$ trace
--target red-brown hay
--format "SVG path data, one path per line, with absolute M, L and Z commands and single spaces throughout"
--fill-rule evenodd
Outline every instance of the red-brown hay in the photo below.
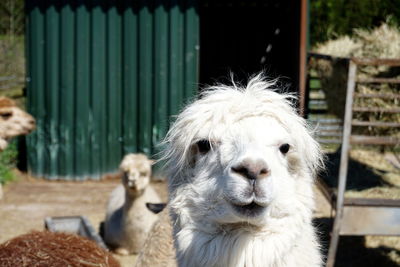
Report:
M 13 267 L 17 266 L 24 267 L 48 266 L 55 267 L 61 266 L 104 267 L 120 267 L 119 262 L 107 251 L 97 246 L 95 242 L 74 234 L 60 233 L 55 233 L 47 231 L 34 231 L 14 238 L 0 245 L 0 267 Z

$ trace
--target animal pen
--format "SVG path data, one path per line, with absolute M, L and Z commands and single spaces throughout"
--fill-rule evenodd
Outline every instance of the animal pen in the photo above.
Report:
M 177 114 L 183 104 L 191 100 L 200 87 L 228 77 L 230 71 L 236 74 L 236 79 L 243 81 L 251 74 L 267 68 L 269 74 L 289 77 L 291 91 L 302 91 L 304 87 L 307 5 L 307 0 L 201 1 L 196 0 L 170 1 L 149 0 L 137 1 L 60 1 L 26 1 L 27 22 L 26 28 L 27 76 L 27 90 L 28 110 L 37 120 L 37 130 L 27 138 L 27 160 L 28 170 L 33 176 L 54 179 L 76 180 L 97 179 L 116 172 L 118 164 L 124 155 L 131 152 L 141 152 L 153 157 L 160 150 L 158 145 L 166 133 L 173 115 Z
M 395 67 L 400 66 L 400 59 L 370 59 L 348 58 L 335 58 L 330 56 L 310 53 L 309 58 L 344 62 L 348 67 L 345 107 L 343 121 L 339 118 L 332 119 L 325 116 L 314 116 L 319 113 L 325 113 L 324 109 L 314 108 L 326 100 L 309 94 L 311 98 L 308 113 L 311 122 L 315 124 L 321 123 L 321 130 L 318 137 L 321 144 L 341 144 L 341 150 L 337 192 L 333 190 L 322 181 L 318 182 L 320 189 L 331 202 L 336 212 L 332 231 L 327 260 L 327 267 L 334 267 L 338 243 L 340 235 L 357 235 L 361 236 L 368 235 L 400 235 L 400 199 L 370 198 L 349 198 L 345 196 L 347 184 L 352 178 L 348 173 L 350 149 L 352 145 L 374 145 L 398 147 L 400 143 L 400 138 L 398 134 L 382 136 L 372 135 L 361 135 L 352 133 L 352 127 L 361 127 L 378 128 L 400 129 L 400 121 L 392 120 L 380 121 L 362 120 L 355 118 L 354 114 L 379 112 L 385 114 L 400 114 L 400 107 L 361 107 L 358 99 L 390 99 L 395 101 L 400 99 L 400 93 L 383 93 L 379 92 L 369 93 L 360 92 L 357 85 L 364 84 L 400 84 L 400 79 L 396 77 L 361 77 L 358 70 L 364 66 L 384 66 Z M 309 77 L 309 81 L 314 78 Z

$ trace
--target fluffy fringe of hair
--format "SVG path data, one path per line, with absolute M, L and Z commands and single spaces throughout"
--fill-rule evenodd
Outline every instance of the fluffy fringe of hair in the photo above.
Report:
M 297 99 L 296 95 L 292 93 L 278 93 L 277 83 L 279 79 L 269 80 L 261 73 L 250 78 L 246 86 L 239 85 L 231 78 L 231 85 L 219 84 L 207 87 L 200 93 L 199 98 L 186 106 L 178 116 L 164 139 L 160 145 L 164 148 L 159 161 L 164 161 L 167 173 L 172 180 L 181 173 L 184 167 L 188 164 L 187 158 L 191 145 L 196 142 L 196 135 L 207 121 L 204 117 L 204 112 L 198 112 L 204 107 L 217 103 L 221 103 L 218 107 L 220 112 L 213 112 L 210 118 L 215 119 L 220 114 L 226 114 L 230 110 L 222 110 L 225 108 L 223 103 L 228 103 L 230 99 L 236 100 L 240 98 L 236 111 L 243 109 L 242 113 L 235 114 L 237 121 L 249 115 L 245 112 L 250 112 L 248 106 L 252 107 L 251 111 L 253 116 L 255 115 L 253 106 L 265 107 L 267 103 L 273 105 L 273 111 L 262 107 L 258 112 L 261 117 L 264 113 L 275 113 L 279 111 L 286 113 L 291 121 L 293 120 L 306 129 L 307 134 L 312 135 L 313 131 L 302 117 L 298 116 L 294 103 Z M 322 154 L 318 143 L 312 139 L 313 152 L 310 169 L 314 172 L 316 172 L 324 167 Z M 190 131 L 182 132 L 183 129 L 188 127 L 188 123 L 192 127 Z

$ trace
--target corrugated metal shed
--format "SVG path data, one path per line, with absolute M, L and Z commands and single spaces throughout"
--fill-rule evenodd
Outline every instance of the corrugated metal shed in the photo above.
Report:
M 307 0 L 254 0 L 250 1 L 230 0 L 146 0 L 119 1 L 105 0 L 31 0 L 27 3 L 27 28 L 28 110 L 37 118 L 38 129 L 28 137 L 28 168 L 33 175 L 53 179 L 73 179 L 98 178 L 116 170 L 123 155 L 130 152 L 142 152 L 152 155 L 156 152 L 156 146 L 168 129 L 171 115 L 177 114 L 182 104 L 196 92 L 199 84 L 204 85 L 228 76 L 231 69 L 243 82 L 249 74 L 265 69 L 270 73 L 290 78 L 290 90 L 302 92 L 304 86 L 305 46 Z
M 37 130 L 27 139 L 29 171 L 36 176 L 70 179 L 98 178 L 107 173 L 115 172 L 124 153 L 132 152 L 144 152 L 150 155 L 155 152 L 155 146 L 165 134 L 168 128 L 170 115 L 176 114 L 185 100 L 192 96 L 197 89 L 198 79 L 198 31 L 199 27 L 196 1 L 187 0 L 183 1 L 37 1 L 27 1 L 27 32 L 28 108 L 37 120 Z

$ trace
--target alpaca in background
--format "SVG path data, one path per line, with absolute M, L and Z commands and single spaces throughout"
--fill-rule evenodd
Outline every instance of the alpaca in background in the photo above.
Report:
M 156 192 L 150 184 L 151 174 L 151 166 L 153 161 L 148 159 L 144 154 L 127 154 L 121 163 L 120 168 L 123 173 L 122 184 L 116 187 L 111 194 L 107 207 L 106 219 L 104 225 L 104 235 L 105 241 L 110 247 L 114 248 L 116 253 L 123 255 L 135 253 L 139 253 L 147 236 L 147 234 L 158 217 L 146 207 L 146 202 L 157 203 L 162 202 Z
M 35 129 L 35 121 L 33 117 L 29 114 L 17 107 L 14 101 L 6 97 L 0 97 L 0 152 L 4 150 L 8 145 L 10 139 L 19 135 L 26 135 Z M 3 195 L 2 185 L 0 182 L 0 199 L 2 199 Z
M 8 98 L 4 97 L 0 97 L 0 151 L 4 150 L 7 147 L 9 139 L 10 139 L 19 135 L 24 135 L 28 134 L 35 129 L 35 121 L 33 117 L 29 114 L 17 107 L 14 101 Z
M 164 155 L 169 186 L 169 206 L 178 266 L 220 266 L 243 267 L 269 266 L 306 267 L 319 266 L 323 264 L 315 231 L 312 225 L 312 212 L 314 208 L 313 184 L 316 173 L 323 166 L 322 155 L 319 145 L 313 138 L 305 120 L 296 114 L 293 102 L 296 98 L 289 94 L 280 94 L 275 91 L 273 82 L 266 81 L 260 74 L 251 79 L 246 87 L 218 85 L 203 91 L 199 99 L 186 107 L 179 115 L 169 131 L 165 140 L 166 149 Z

